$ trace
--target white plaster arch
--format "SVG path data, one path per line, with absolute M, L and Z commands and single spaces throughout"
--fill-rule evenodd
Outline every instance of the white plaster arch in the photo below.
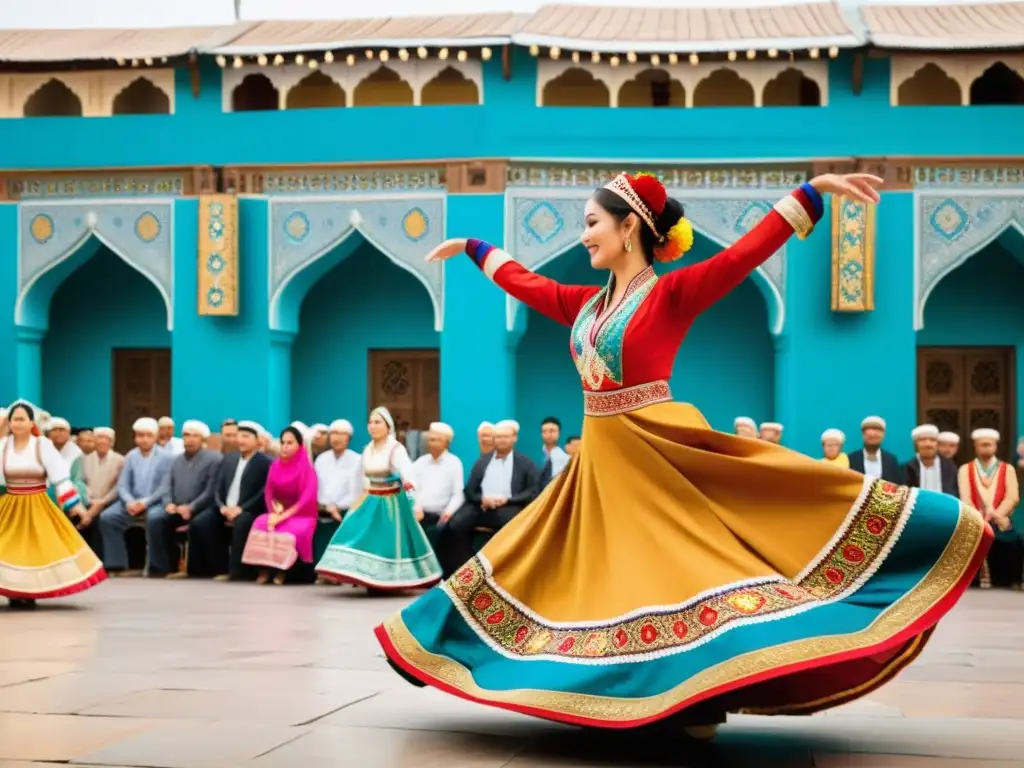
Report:
M 915 320 L 914 329 L 918 331 L 924 329 L 924 318 L 927 302 L 934 290 L 943 282 L 946 277 L 994 242 L 1008 231 L 1014 230 L 1024 238 L 1024 215 L 1018 215 L 1011 218 L 1000 226 L 996 227 L 981 240 L 965 250 L 954 260 L 945 265 L 930 284 L 922 290 L 920 283 L 920 259 L 915 257 L 915 278 L 914 282 L 915 302 Z
M 766 300 L 770 324 L 769 331 L 774 338 L 780 336 L 784 328 L 785 318 L 785 301 L 778 288 L 763 267 L 759 265 L 751 275 L 759 287 Z M 535 273 L 580 245 L 579 240 L 573 240 L 528 268 Z M 506 294 L 506 331 L 511 332 L 515 329 L 517 319 L 522 307 L 522 302 Z M 731 245 L 712 234 L 691 219 L 694 231 L 706 238 L 724 250 Z M 506 215 L 506 243 L 511 240 L 510 223 Z
M 970 89 L 974 82 L 996 63 L 1001 63 L 1024 77 L 1024 54 L 1016 53 L 995 54 L 986 52 L 976 53 L 918 53 L 894 54 L 891 58 L 890 93 L 890 106 L 899 106 L 899 87 L 912 78 L 928 64 L 933 64 L 955 81 L 960 87 L 962 105 L 966 106 L 970 105 Z
M 289 271 L 269 297 L 270 306 L 269 310 L 271 330 L 277 331 L 281 330 L 280 317 L 280 300 L 288 286 L 297 276 L 323 258 L 353 235 L 357 233 L 381 254 L 394 264 L 413 276 L 420 282 L 431 301 L 434 313 L 434 330 L 438 332 L 443 331 L 443 302 L 441 297 L 437 297 L 424 276 L 416 271 L 407 263 L 397 257 L 381 244 L 363 225 L 363 218 L 357 209 L 352 209 L 349 218 L 349 226 L 338 236 L 316 251 L 312 257 L 304 261 Z M 272 261 L 269 265 L 269 285 L 273 286 Z M 275 235 L 271 231 L 270 239 Z
M 105 71 L 100 84 L 101 88 L 100 96 L 105 115 L 113 115 L 114 102 L 120 94 L 138 80 L 142 79 L 147 81 L 164 93 L 168 100 L 168 114 L 174 115 L 175 108 L 174 69 L 123 69 Z
M 576 64 L 570 58 L 539 59 L 536 89 L 536 105 L 542 108 L 544 87 L 570 69 L 581 69 L 590 73 L 609 89 L 611 107 L 618 107 L 621 87 L 644 71 L 654 69 L 663 71 L 683 86 L 686 96 L 686 108 L 693 108 L 693 94 L 698 84 L 716 70 L 723 69 L 733 71 L 753 86 L 756 107 L 762 106 L 764 87 L 788 68 L 796 70 L 818 85 L 821 96 L 821 107 L 828 106 L 828 60 L 791 61 L 784 59 L 765 59 L 750 61 L 702 62 L 692 66 L 683 56 L 676 65 L 662 61 L 656 66 L 647 62 L 633 64 L 623 63 L 613 68 L 605 56 L 597 65 L 585 59 Z
M 95 239 L 132 269 L 141 275 L 156 288 L 165 304 L 167 319 L 167 331 L 173 331 L 174 312 L 172 299 L 161 284 L 145 270 L 141 268 L 129 258 L 117 247 L 97 230 L 95 223 L 91 222 L 86 231 L 63 252 L 60 257 L 35 274 L 19 291 L 15 306 L 15 325 L 23 326 L 24 304 L 35 284 L 44 276 L 72 257 L 91 239 Z M 21 285 L 21 264 L 19 258 L 18 269 L 18 284 Z M 18 250 L 20 254 L 21 232 L 19 227 L 18 236 Z
M 319 62 L 316 70 L 310 69 L 308 65 L 286 64 L 280 65 L 229 67 L 222 70 L 222 111 L 232 112 L 232 94 L 247 75 L 254 74 L 263 74 L 273 83 L 279 94 L 279 109 L 285 109 L 287 94 L 296 84 L 314 71 L 319 71 L 331 78 L 345 91 L 347 108 L 352 106 L 352 96 L 357 85 L 383 65 L 395 72 L 412 87 L 415 106 L 420 106 L 423 87 L 441 71 L 449 67 L 457 70 L 477 86 L 479 103 L 483 105 L 484 89 L 482 66 L 480 61 L 471 58 L 461 63 L 454 55 L 444 60 L 436 58 L 423 60 L 416 58 L 413 50 L 411 59 L 403 61 L 396 56 L 385 62 L 360 56 L 350 66 L 342 56 L 331 62 Z

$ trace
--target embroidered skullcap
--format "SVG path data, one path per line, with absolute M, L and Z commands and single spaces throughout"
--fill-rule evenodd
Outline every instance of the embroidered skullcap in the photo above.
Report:
M 845 434 L 840 430 L 835 428 L 831 428 L 824 431 L 821 436 L 821 441 L 824 442 L 828 440 L 835 440 L 841 443 L 845 443 Z
M 52 420 L 51 414 L 45 410 L 37 410 L 36 413 L 35 423 L 44 432 L 49 431 Z
M 298 420 L 294 420 L 289 426 L 295 428 L 304 435 L 308 433 L 310 428 L 303 422 Z
M 430 424 L 429 431 L 439 434 L 445 437 L 450 441 L 454 438 L 454 431 L 452 427 L 445 423 L 441 422 L 434 422 Z
M 861 429 L 872 428 L 876 428 L 886 431 L 886 423 L 884 419 L 878 416 L 868 416 L 861 421 Z
M 54 417 L 50 419 L 49 429 L 54 429 L 61 428 L 65 429 L 70 430 L 71 426 L 69 422 L 65 419 L 61 417 Z
M 263 427 L 256 422 L 247 420 L 243 420 L 237 424 L 239 431 L 246 431 L 258 437 L 267 431 Z
M 197 434 L 204 439 L 208 438 L 210 434 L 210 428 L 204 423 L 198 420 L 186 420 L 182 427 L 182 434 L 186 433 Z
M 757 424 L 752 418 L 744 416 L 740 416 L 735 418 L 734 423 L 734 428 L 743 425 L 748 426 L 755 429 L 757 428 Z
M 137 433 L 156 434 L 159 429 L 158 421 L 150 417 L 143 417 L 136 420 L 133 425 L 133 431 Z
M 260 430 L 258 436 L 264 438 L 269 439 L 273 439 L 273 434 L 269 430 L 264 427 L 258 425 Z
M 103 436 L 107 437 L 112 441 L 114 441 L 116 436 L 115 432 L 112 428 L 104 426 L 94 428 L 94 435 L 98 437 Z
M 171 417 L 167 416 L 163 416 L 157 421 L 158 427 L 163 426 L 168 426 L 175 427 L 175 422 Z
M 322 423 L 315 423 L 311 428 L 312 431 L 316 433 L 321 432 L 326 433 L 330 430 L 327 425 Z
M 494 427 L 496 430 L 501 429 L 511 429 L 515 434 L 519 434 L 519 424 L 517 421 L 510 419 L 506 419 L 498 422 Z
M 960 442 L 960 437 L 957 433 L 949 431 L 943 431 L 938 434 L 938 441 L 942 443 L 959 444 Z
M 779 431 L 780 433 L 783 432 L 784 428 L 782 424 L 777 422 L 765 422 L 760 425 L 760 429 L 770 429 Z
M 913 440 L 924 438 L 938 439 L 939 435 L 939 430 L 935 425 L 929 424 L 923 424 L 913 428 L 911 435 Z
M 353 425 L 346 419 L 338 419 L 331 423 L 328 431 L 342 433 L 352 436 L 354 433 Z
M 395 430 L 395 426 L 393 418 L 387 408 L 383 406 L 378 406 L 371 411 L 370 416 L 371 418 L 376 415 L 383 419 L 389 428 L 389 432 L 393 433 Z
M 494 430 L 494 424 L 488 421 L 482 421 L 479 425 L 477 429 L 478 434 L 487 430 Z
M 988 439 L 993 440 L 998 442 L 1000 439 L 1000 434 L 997 430 L 989 428 L 980 428 L 975 430 L 971 434 L 971 439 L 975 441 Z

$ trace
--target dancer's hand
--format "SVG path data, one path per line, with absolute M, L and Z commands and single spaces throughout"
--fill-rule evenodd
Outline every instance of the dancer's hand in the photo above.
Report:
M 884 182 L 882 178 L 867 173 L 853 173 L 851 174 L 825 174 L 812 178 L 809 183 L 820 193 L 827 194 L 840 195 L 864 203 L 880 203 L 880 195 L 876 188 L 883 186 Z
M 426 257 L 426 262 L 438 262 L 446 260 L 461 253 L 464 253 L 467 242 L 466 238 L 457 238 L 447 240 L 432 250 Z

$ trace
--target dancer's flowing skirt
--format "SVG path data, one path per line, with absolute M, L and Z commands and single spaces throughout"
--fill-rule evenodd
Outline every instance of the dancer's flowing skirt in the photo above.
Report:
M 347 513 L 317 567 L 317 573 L 332 581 L 353 584 L 378 589 L 407 589 L 435 585 L 441 580 L 442 570 L 424 531 L 416 519 L 408 496 L 400 489 L 387 492 L 367 494 L 361 503 Z
M 0 496 L 0 596 L 15 599 L 44 599 L 60 597 L 83 591 L 103 581 L 107 575 L 100 561 L 61 509 L 52 502 L 44 489 L 30 494 L 6 493 Z
M 695 407 L 663 402 L 616 416 L 585 417 L 581 453 L 546 489 L 456 574 L 375 629 L 391 662 L 411 678 L 474 701 L 565 722 L 612 728 L 635 727 L 703 703 L 700 711 L 801 714 L 832 707 L 865 695 L 891 678 L 920 653 L 936 623 L 962 595 L 985 556 L 993 533 L 978 512 L 952 497 L 873 480 L 768 443 L 712 431 Z

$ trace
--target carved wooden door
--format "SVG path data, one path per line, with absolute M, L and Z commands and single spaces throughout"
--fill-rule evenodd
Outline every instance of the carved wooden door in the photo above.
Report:
M 381 405 L 387 407 L 395 421 L 397 431 L 401 440 L 409 429 L 426 430 L 431 422 L 439 419 L 439 354 L 437 350 L 369 350 L 369 400 L 368 409 Z
M 125 453 L 134 446 L 133 423 L 140 417 L 151 417 L 156 419 L 170 414 L 171 374 L 171 350 L 166 348 L 152 349 L 113 349 L 113 427 L 116 432 L 116 450 Z
M 1002 435 L 998 454 L 1004 459 L 1011 460 L 1015 449 L 1015 368 L 1014 347 L 920 347 L 918 351 L 918 411 L 920 423 L 933 423 L 944 431 L 954 431 L 962 437 L 957 462 L 964 463 L 974 456 L 969 434 L 976 428 L 994 428 Z

